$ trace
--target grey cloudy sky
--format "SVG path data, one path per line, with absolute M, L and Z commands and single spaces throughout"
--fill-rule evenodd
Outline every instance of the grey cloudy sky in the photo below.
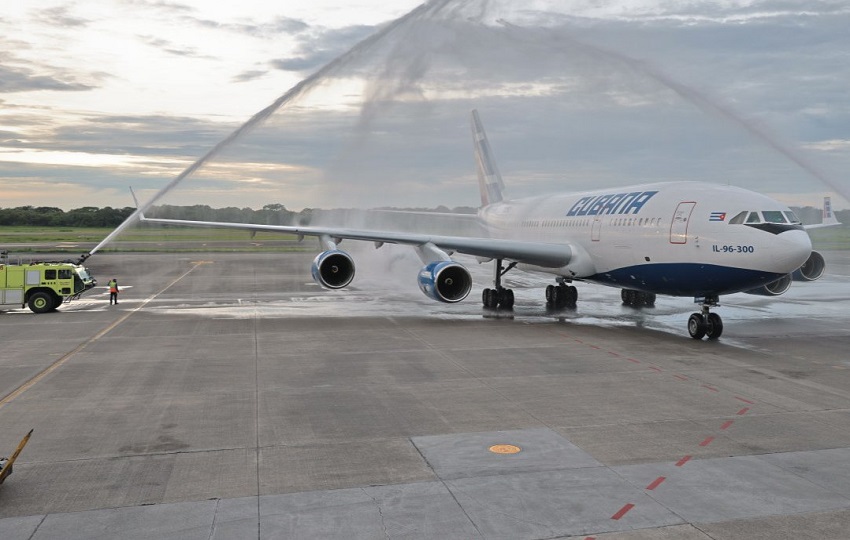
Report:
M 312 206 L 477 206 L 478 200 L 468 123 L 469 110 L 479 109 L 511 196 L 622 186 L 631 183 L 685 179 L 729 183 L 769 194 L 790 204 L 819 205 L 821 196 L 832 193 L 838 207 L 848 207 L 850 156 L 850 7 L 845 1 L 574 1 L 433 0 L 393 26 L 389 23 L 419 6 L 419 2 L 319 1 L 298 7 L 257 1 L 213 7 L 202 1 L 98 0 L 83 3 L 24 0 L 0 17 L 0 206 L 129 206 L 128 186 L 149 197 L 279 96 L 377 31 L 384 36 L 360 46 L 312 84 L 181 182 L 162 203 L 257 207 L 274 202 L 295 209 Z

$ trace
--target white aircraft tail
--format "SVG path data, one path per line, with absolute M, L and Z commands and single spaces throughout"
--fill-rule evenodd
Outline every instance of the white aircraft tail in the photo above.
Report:
M 482 124 L 479 117 L 477 110 L 472 110 L 471 122 L 476 163 L 482 206 L 486 206 L 503 200 L 504 183 L 493 158 L 492 151 Z
M 806 225 L 803 227 L 807 230 L 842 225 L 842 223 L 838 221 L 832 210 L 831 199 L 829 196 L 825 196 L 824 199 L 822 213 L 822 222 L 817 224 Z
M 828 196 L 824 197 L 823 208 L 822 223 L 825 225 L 839 225 L 840 223 L 835 216 L 832 209 L 831 202 L 831 198 Z

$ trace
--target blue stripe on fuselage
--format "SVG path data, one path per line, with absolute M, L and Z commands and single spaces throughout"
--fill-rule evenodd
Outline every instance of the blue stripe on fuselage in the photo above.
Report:
M 649 264 L 627 267 L 593 275 L 584 279 L 607 285 L 675 296 L 703 296 L 728 294 L 751 290 L 770 283 L 780 278 L 783 274 L 738 268 L 696 263 L 649 263 Z

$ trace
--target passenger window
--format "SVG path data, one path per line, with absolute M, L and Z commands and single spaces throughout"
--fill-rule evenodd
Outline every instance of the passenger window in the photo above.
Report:
M 762 213 L 766 222 L 769 223 L 783 224 L 786 223 L 784 215 L 781 211 L 763 211 Z
M 49 269 L 44 271 L 44 274 L 45 280 L 55 280 L 56 278 L 56 270 L 54 269 Z
M 729 224 L 740 224 L 744 223 L 744 221 L 748 213 L 747 211 L 742 211 L 729 220 Z
M 750 212 L 748 219 L 747 217 L 747 222 L 748 224 L 753 223 L 760 223 L 760 218 L 758 213 L 756 212 Z

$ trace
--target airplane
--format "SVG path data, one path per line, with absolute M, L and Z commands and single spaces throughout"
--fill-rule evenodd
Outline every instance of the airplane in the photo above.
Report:
M 474 256 L 479 263 L 494 262 L 493 287 L 483 288 L 482 301 L 484 308 L 513 310 L 515 293 L 501 283 L 505 274 L 514 269 L 551 274 L 556 282 L 545 287 L 546 307 L 556 310 L 575 307 L 578 295 L 574 282 L 592 282 L 621 289 L 621 302 L 632 307 L 654 306 L 657 294 L 694 298 L 700 309 L 689 317 L 686 328 L 693 339 L 719 339 L 723 330 L 722 318 L 710 309 L 719 306 L 719 296 L 738 292 L 774 296 L 785 293 L 793 280 L 812 281 L 821 277 L 825 268 L 824 258 L 814 250 L 802 223 L 787 206 L 759 193 L 732 186 L 698 182 L 663 182 L 576 193 L 551 194 L 513 200 L 504 199 L 505 186 L 477 110 L 472 110 L 471 121 L 481 205 L 477 215 L 466 216 L 480 224 L 484 233 L 478 236 L 435 235 L 415 232 L 365 230 L 336 226 L 287 226 L 149 218 L 140 213 L 140 221 L 170 225 L 272 231 L 318 238 L 322 250 L 314 259 L 311 270 L 313 279 L 325 289 L 341 289 L 351 284 L 356 270 L 352 256 L 338 247 L 342 240 L 370 241 L 378 248 L 387 243 L 413 246 L 423 264 L 417 278 L 422 293 L 439 302 L 454 303 L 465 299 L 473 288 L 472 276 L 465 266 L 451 258 L 456 253 Z

